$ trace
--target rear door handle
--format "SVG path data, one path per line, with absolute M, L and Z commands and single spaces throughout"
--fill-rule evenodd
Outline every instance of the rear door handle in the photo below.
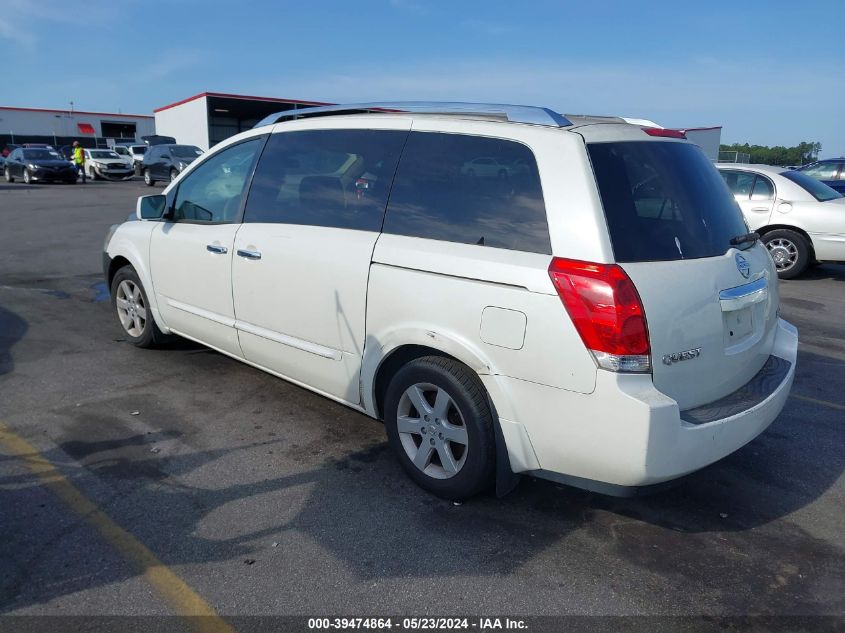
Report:
M 257 260 L 261 259 L 261 252 L 257 251 L 252 251 L 248 250 L 238 249 L 237 251 L 237 255 L 244 258 L 252 260 Z
M 227 247 L 213 244 L 209 244 L 205 247 L 208 251 L 216 254 L 226 254 L 228 251 Z
M 751 209 L 752 212 L 763 213 L 771 211 L 770 207 L 755 207 Z

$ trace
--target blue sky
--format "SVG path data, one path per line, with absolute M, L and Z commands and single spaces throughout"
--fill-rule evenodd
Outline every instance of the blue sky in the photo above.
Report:
M 62 108 L 72 99 L 76 109 L 144 113 L 199 92 L 212 91 L 330 101 L 439 99 L 540 104 L 567 113 L 611 114 L 652 119 L 666 126 L 724 126 L 722 142 L 792 145 L 803 140 L 823 143 L 822 156 L 845 155 L 845 84 L 842 80 L 842 0 L 663 2 L 532 2 L 392 0 L 326 1 L 106 0 L 0 0 L 0 57 L 3 61 L 1 105 Z

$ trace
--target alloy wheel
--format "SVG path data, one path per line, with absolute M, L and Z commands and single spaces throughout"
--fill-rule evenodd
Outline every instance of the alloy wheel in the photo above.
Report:
M 401 443 L 408 457 L 416 468 L 432 478 L 447 479 L 456 475 L 465 464 L 468 450 L 468 440 L 467 427 L 463 415 L 452 397 L 442 388 L 429 383 L 417 383 L 407 388 L 399 400 L 397 411 L 397 429 Z
M 788 239 L 782 238 L 776 238 L 769 241 L 766 245 L 778 271 L 781 272 L 789 270 L 796 264 L 798 257 L 798 249 L 795 243 Z
M 142 336 L 146 327 L 147 315 L 147 310 L 144 302 L 144 298 L 139 286 L 130 280 L 126 279 L 121 282 L 117 289 L 115 304 L 120 322 L 125 331 L 131 336 L 137 338 Z

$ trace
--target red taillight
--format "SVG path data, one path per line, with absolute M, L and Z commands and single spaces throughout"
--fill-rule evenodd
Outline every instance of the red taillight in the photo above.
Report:
M 674 138 L 685 139 L 687 138 L 684 131 L 680 130 L 660 128 L 642 127 L 643 131 L 650 136 Z
M 648 371 L 650 367 L 650 344 L 643 306 L 634 284 L 622 268 L 614 264 L 603 264 L 557 258 L 553 258 L 549 268 L 549 274 L 565 307 L 585 345 L 593 352 L 602 367 L 618 371 Z

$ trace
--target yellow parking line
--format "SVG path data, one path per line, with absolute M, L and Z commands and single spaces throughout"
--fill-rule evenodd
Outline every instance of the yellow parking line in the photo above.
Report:
M 136 566 L 157 591 L 180 616 L 203 616 L 191 618 L 190 622 L 194 628 L 202 633 L 234 633 L 235 629 L 225 622 L 207 602 L 195 592 L 178 576 L 156 557 L 154 553 L 110 518 L 85 496 L 44 457 L 34 447 L 0 421 L 0 448 L 23 461 L 31 472 L 72 510 L 87 521 L 127 560 Z
M 822 406 L 838 410 L 845 411 L 845 405 L 840 404 L 824 400 L 802 395 L 796 394 L 791 394 L 791 397 L 801 400 L 809 402 Z

